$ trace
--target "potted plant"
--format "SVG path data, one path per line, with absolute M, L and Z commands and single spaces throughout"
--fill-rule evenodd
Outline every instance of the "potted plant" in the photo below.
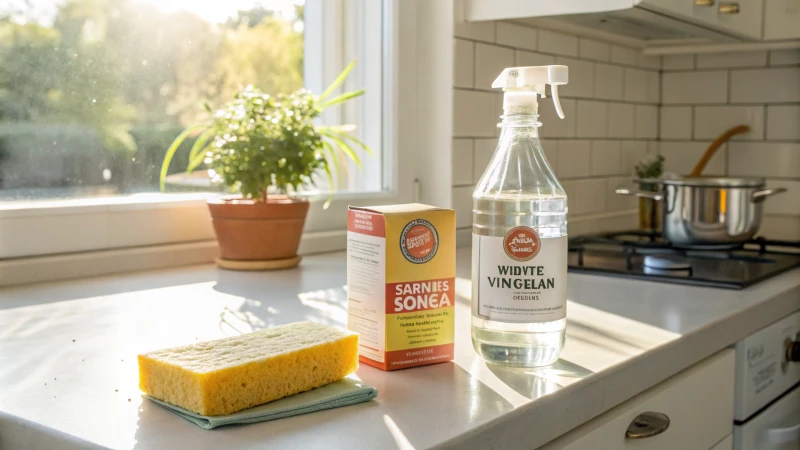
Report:
M 300 261 L 297 252 L 309 206 L 309 201 L 296 195 L 300 189 L 312 186 L 320 175 L 326 175 L 332 196 L 334 182 L 331 167 L 340 175 L 344 159 L 349 158 L 360 167 L 360 161 L 350 144 L 358 145 L 371 154 L 370 148 L 347 132 L 353 127 L 320 125 L 313 122 L 324 109 L 362 95 L 364 90 L 348 92 L 329 99 L 334 90 L 342 83 L 355 65 L 353 61 L 320 96 L 303 89 L 288 95 L 271 96 L 250 85 L 236 94 L 233 99 L 217 111 L 205 106 L 211 116 L 205 121 L 187 128 L 177 137 L 167 151 L 161 170 L 161 188 L 163 192 L 169 163 L 180 145 L 190 136 L 197 136 L 190 152 L 187 171 L 191 173 L 203 163 L 208 166 L 212 182 L 221 183 L 240 195 L 230 198 L 216 198 L 208 201 L 214 228 L 220 248 L 219 266 L 236 269 L 260 269 L 292 267 Z

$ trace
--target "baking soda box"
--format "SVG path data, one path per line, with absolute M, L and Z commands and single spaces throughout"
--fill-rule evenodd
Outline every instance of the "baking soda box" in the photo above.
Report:
M 455 211 L 419 204 L 406 204 L 374 207 L 350 207 L 348 213 L 347 281 L 348 289 L 348 329 L 359 333 L 360 361 L 384 370 L 393 370 L 448 361 L 454 356 L 455 266 Z

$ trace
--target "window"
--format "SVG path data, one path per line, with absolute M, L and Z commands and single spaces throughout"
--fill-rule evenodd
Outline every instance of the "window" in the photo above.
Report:
M 366 32 L 380 32 L 381 2 L 354 1 L 330 5 L 314 4 L 334 17 L 333 8 L 339 8 L 339 23 L 328 22 L 327 37 L 320 32 L 325 27 L 314 27 L 309 35 L 328 46 L 309 55 L 304 52 L 305 5 L 302 0 L 199 2 L 188 0 L 17 0 L 0 9 L 0 200 L 28 200 L 120 195 L 159 191 L 158 177 L 165 150 L 182 129 L 204 116 L 203 100 L 213 107 L 223 104 L 240 88 L 251 83 L 270 93 L 291 92 L 304 86 L 304 73 L 314 76 L 307 86 L 320 93 L 331 75 L 324 70 L 323 58 L 337 58 L 328 68 L 341 68 L 345 58 L 365 57 L 347 84 L 354 87 L 368 85 L 367 95 L 348 106 L 330 111 L 327 121 L 353 124 L 373 147 L 380 149 L 380 127 L 367 127 L 368 119 L 380 113 L 381 77 L 366 77 L 380 67 L 380 40 L 365 41 Z M 363 172 L 350 167 L 338 191 L 381 191 L 380 157 L 366 160 L 369 170 Z M 195 177 L 184 175 L 187 153 L 181 151 L 171 167 L 168 185 L 172 191 L 214 189 Z M 344 39 L 329 39 L 333 32 Z M 378 44 L 366 49 L 365 42 Z
M 375 151 L 375 156 L 362 155 L 363 170 L 349 164 L 331 208 L 322 210 L 322 200 L 314 203 L 306 225 L 306 233 L 344 230 L 346 205 L 411 201 L 412 167 L 397 156 L 397 71 L 387 70 L 398 63 L 396 32 L 400 2 L 389 0 L 229 0 L 222 2 L 183 0 L 14 0 L 0 5 L 0 259 L 7 258 L 212 239 L 213 233 L 205 218 L 203 195 L 177 196 L 158 194 L 158 177 L 165 150 L 182 128 L 202 115 L 201 100 L 220 105 L 240 86 L 253 83 L 269 92 L 288 92 L 304 85 L 318 93 L 353 59 L 359 60 L 344 89 L 365 89 L 367 94 L 348 105 L 326 111 L 322 122 L 355 125 L 357 135 Z M 185 175 L 186 152 L 180 152 L 171 165 L 167 189 L 172 193 L 215 190 L 201 174 Z M 326 183 L 306 196 L 326 200 Z M 121 211 L 133 216 L 120 221 Z

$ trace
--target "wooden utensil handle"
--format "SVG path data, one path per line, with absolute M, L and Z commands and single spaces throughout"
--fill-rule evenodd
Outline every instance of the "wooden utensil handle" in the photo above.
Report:
M 745 133 L 750 131 L 750 127 L 746 125 L 739 125 L 728 130 L 714 140 L 707 149 L 695 167 L 689 175 L 689 177 L 695 177 L 700 176 L 707 164 L 715 153 L 718 148 L 736 134 Z

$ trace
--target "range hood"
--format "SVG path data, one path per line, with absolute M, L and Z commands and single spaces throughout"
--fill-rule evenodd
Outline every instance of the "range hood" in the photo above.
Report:
M 515 0 L 464 0 L 464 18 L 468 21 L 495 20 L 508 20 L 533 26 L 549 25 L 553 29 L 563 28 L 567 31 L 586 31 L 590 34 L 615 36 L 645 47 L 665 45 L 713 43 L 728 43 L 760 40 L 764 4 L 764 0 L 743 0 L 739 3 L 716 0 L 565 0 L 554 2 Z

